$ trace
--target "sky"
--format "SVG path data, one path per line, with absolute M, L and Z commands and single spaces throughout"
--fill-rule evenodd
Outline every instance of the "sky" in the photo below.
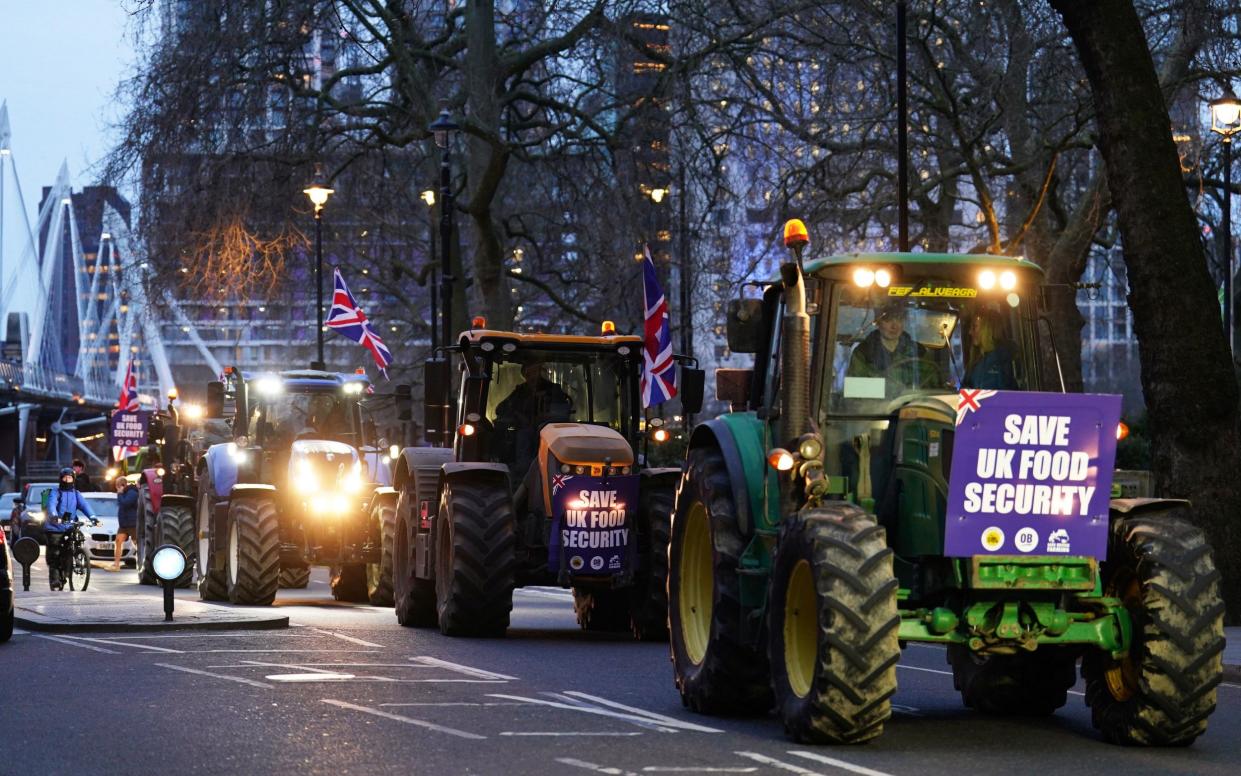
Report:
M 12 138 L 12 152 L 32 223 L 42 186 L 53 184 L 62 161 L 68 162 L 70 178 L 75 190 L 95 182 L 92 167 L 103 157 L 114 138 L 107 125 L 122 117 L 122 106 L 113 104 L 113 95 L 121 78 L 128 73 L 135 59 L 127 35 L 131 23 L 121 0 L 0 0 L 0 101 L 7 101 Z M 133 0 L 125 0 L 125 5 L 134 6 Z

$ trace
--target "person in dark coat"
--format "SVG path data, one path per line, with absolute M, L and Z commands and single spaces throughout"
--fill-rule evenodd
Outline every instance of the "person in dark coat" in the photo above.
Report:
M 80 459 L 73 459 L 72 466 L 75 478 L 75 489 L 79 492 L 93 492 L 97 490 L 89 475 L 86 471 L 85 463 Z
M 118 527 L 114 544 L 114 562 L 110 570 L 117 572 L 120 568 L 124 545 L 128 537 L 133 536 L 137 527 L 137 511 L 140 494 L 139 489 L 122 477 L 117 477 L 114 484 L 117 492 L 118 510 Z

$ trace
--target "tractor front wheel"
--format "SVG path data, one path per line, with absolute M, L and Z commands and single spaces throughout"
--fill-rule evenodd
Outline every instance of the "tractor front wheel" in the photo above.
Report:
M 647 641 L 662 641 L 668 638 L 668 596 L 667 587 L 668 565 L 668 551 L 673 511 L 675 507 L 675 484 L 663 485 L 657 480 L 652 480 L 649 487 L 642 488 L 636 534 L 638 549 L 638 569 L 630 595 L 630 627 L 636 639 Z
M 228 557 L 227 564 L 228 600 L 235 604 L 267 606 L 274 601 L 279 585 L 279 525 L 275 501 L 271 497 L 247 495 L 235 498 L 230 503 L 228 521 Z
M 963 645 L 952 644 L 947 647 L 947 660 L 952 668 L 955 688 L 959 691 L 966 706 L 987 714 L 1042 716 L 1050 715 L 1066 703 L 1068 690 L 1076 683 L 1076 654 L 1063 648 L 1041 647 L 1034 652 L 1009 655 L 979 655 Z
M 435 563 L 438 622 L 442 633 L 452 636 L 502 636 L 507 629 L 511 610 L 515 571 L 515 524 L 509 488 L 482 481 L 457 481 L 445 486 L 435 527 L 436 558 Z
M 293 567 L 291 568 L 281 568 L 279 576 L 279 587 L 283 589 L 304 589 L 308 587 L 311 573 L 309 567 Z
M 415 555 L 418 518 L 413 513 L 412 485 L 408 483 L 400 491 L 396 507 L 393 543 L 393 579 L 394 607 L 399 625 L 410 627 L 434 627 L 437 623 L 435 584 L 434 579 L 424 579 L 417 576 Z
M 200 599 L 206 601 L 229 601 L 226 572 L 214 570 L 216 562 L 216 553 L 222 551 L 226 537 L 214 537 L 212 533 L 212 518 L 213 504 L 211 495 L 213 487 L 209 477 L 204 474 L 200 481 L 198 507 L 195 521 L 196 525 L 197 548 L 195 558 Z
M 743 607 L 741 602 L 738 564 L 747 542 L 740 532 L 728 473 L 722 453 L 714 447 L 691 450 L 671 532 L 668 581 L 670 642 L 676 683 L 684 705 L 699 713 L 724 714 L 762 714 L 770 708 L 771 696 L 766 652 L 751 645 L 742 630 Z
M 1188 507 L 1175 507 L 1114 519 L 1103 574 L 1105 594 L 1121 599 L 1132 621 L 1132 641 L 1128 654 L 1118 660 L 1098 650 L 1085 655 L 1082 672 L 1086 682 L 1086 701 L 1092 710 L 1092 721 L 1108 741 L 1125 745 L 1182 746 L 1190 744 L 1207 729 L 1207 720 L 1215 708 L 1218 683 L 1222 680 L 1223 625 L 1224 607 L 1219 590 L 1219 575 L 1203 532 L 1188 521 Z
M 884 530 L 872 517 L 849 503 L 807 509 L 794 519 L 786 519 L 779 542 L 771 582 L 768 641 L 773 689 L 787 735 L 803 743 L 860 743 L 879 736 L 891 714 L 891 698 L 896 690 L 896 666 L 899 658 L 897 598 L 898 584 L 893 571 L 893 552 L 887 547 Z
M 137 508 L 137 525 L 135 533 L 135 540 L 137 547 L 137 568 L 139 585 L 158 585 L 159 581 L 150 565 L 155 551 L 158 547 L 157 521 L 153 512 L 149 490 L 144 484 L 140 489 L 140 496 Z
M 368 599 L 371 605 L 388 607 L 394 605 L 393 573 L 394 559 L 394 546 L 396 526 L 396 510 L 392 504 L 381 504 L 371 512 L 371 522 L 380 545 L 380 558 L 378 563 L 367 563 L 366 570 Z

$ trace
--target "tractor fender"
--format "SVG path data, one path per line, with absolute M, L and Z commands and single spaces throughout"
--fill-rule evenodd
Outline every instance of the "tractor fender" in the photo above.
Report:
M 153 511 L 158 513 L 163 495 L 163 489 L 162 478 L 157 468 L 153 467 L 142 470 L 140 481 L 146 485 Z
M 274 494 L 276 490 L 275 486 L 266 484 L 236 484 L 231 487 L 228 496 L 231 499 L 248 495 L 253 495 L 263 493 L 269 493 Z
M 1109 503 L 1110 512 L 1122 515 L 1129 515 L 1164 508 L 1186 506 L 1190 506 L 1191 502 L 1185 499 L 1163 498 L 1144 498 L 1111 499 Z
M 747 475 L 740 449 L 732 429 L 721 417 L 697 425 L 692 433 L 689 444 L 689 450 L 704 447 L 715 447 L 719 449 L 725 461 L 729 476 L 739 529 L 742 536 L 750 536 L 753 529 L 753 515 L 759 505 L 752 501 Z M 761 499 L 761 479 L 759 487 L 754 500 Z M 765 470 L 766 463 L 764 458 L 762 465 Z
M 196 506 L 193 497 L 187 495 L 177 494 L 167 494 L 162 497 L 161 504 L 163 505 L 184 507 L 193 510 Z M 157 512 L 160 507 L 156 506 Z
M 205 465 L 210 477 L 215 496 L 218 500 L 227 498 L 238 481 L 238 469 L 237 462 L 228 453 L 229 443 L 225 443 L 210 446 L 204 456 Z
M 395 466 L 394 476 L 392 485 L 398 491 L 404 486 L 406 481 L 415 473 L 430 470 L 436 472 L 436 478 L 442 465 L 453 461 L 454 455 L 452 448 L 432 447 L 407 447 L 402 450 Z
M 442 484 L 473 479 L 489 482 L 498 480 L 508 487 L 509 468 L 505 464 L 480 462 L 449 462 L 442 465 Z
M 674 488 L 682 475 L 682 469 L 678 467 L 661 467 L 657 468 L 644 469 L 640 471 L 640 485 L 642 489 L 664 484 Z
M 365 507 L 365 514 L 370 515 L 377 507 L 384 506 L 395 506 L 399 492 L 395 488 L 388 486 L 382 486 L 375 489 Z

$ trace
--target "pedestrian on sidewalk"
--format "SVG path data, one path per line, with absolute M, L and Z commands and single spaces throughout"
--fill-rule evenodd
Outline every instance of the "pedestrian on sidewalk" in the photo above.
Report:
M 114 543 L 114 561 L 111 571 L 119 571 L 124 545 L 128 537 L 134 535 L 137 527 L 137 510 L 140 493 L 137 487 L 127 481 L 125 477 L 119 475 L 113 483 L 117 493 L 118 511 L 118 527 Z
M 15 543 L 21 537 L 21 521 L 22 515 L 25 509 L 25 500 L 19 496 L 14 500 L 12 509 L 9 517 L 10 525 L 10 540 Z
M 86 467 L 83 459 L 75 458 L 72 462 L 72 467 L 75 478 L 75 487 L 78 492 L 93 492 L 97 490 L 89 475 L 86 471 Z

